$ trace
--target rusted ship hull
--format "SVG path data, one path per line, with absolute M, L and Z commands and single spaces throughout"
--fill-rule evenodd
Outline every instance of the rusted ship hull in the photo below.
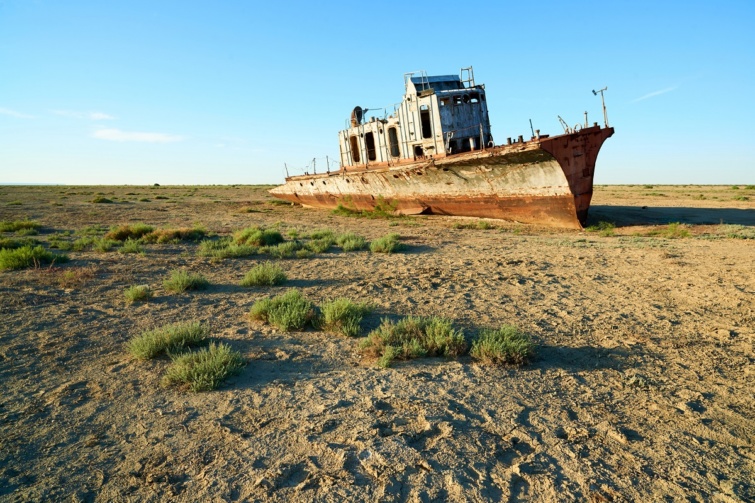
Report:
M 592 195 L 595 164 L 598 153 L 604 141 L 614 133 L 613 128 L 596 126 L 570 134 L 536 138 L 481 150 L 394 165 L 373 165 L 363 168 L 354 167 L 331 173 L 288 177 L 285 184 L 270 190 L 275 197 L 313 207 L 334 208 L 339 205 L 358 210 L 372 210 L 381 200 L 403 214 L 435 214 L 495 218 L 556 227 L 579 228 L 585 223 Z

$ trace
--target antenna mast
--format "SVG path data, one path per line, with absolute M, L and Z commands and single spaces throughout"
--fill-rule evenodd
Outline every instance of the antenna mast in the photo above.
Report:
M 593 94 L 597 96 L 598 93 L 600 93 L 601 97 L 603 111 L 604 117 L 604 124 L 606 128 L 609 127 L 607 117 L 607 112 L 604 99 L 604 91 L 608 90 L 607 89 L 607 86 L 598 91 L 592 90 Z

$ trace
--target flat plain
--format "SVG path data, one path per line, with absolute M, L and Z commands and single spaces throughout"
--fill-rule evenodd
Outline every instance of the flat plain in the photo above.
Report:
M 588 230 L 557 230 L 498 221 L 439 216 L 362 218 L 277 203 L 262 186 L 0 186 L 0 221 L 36 223 L 36 229 L 3 232 L 4 243 L 29 240 L 71 260 L 0 272 L 0 501 L 498 501 L 755 501 L 755 186 L 596 186 Z M 471 340 L 483 328 L 516 325 L 536 343 L 536 356 L 524 366 L 487 366 L 467 356 L 412 359 L 382 369 L 360 351 L 360 340 L 313 329 L 286 332 L 248 317 L 254 302 L 296 288 L 317 305 L 339 296 L 374 306 L 363 322 L 363 335 L 388 320 L 410 315 L 447 317 Z M 390 254 L 332 249 L 295 258 L 278 259 L 267 254 L 223 258 L 201 255 L 201 242 L 178 239 L 138 244 L 134 253 L 121 253 L 123 244 L 96 245 L 109 228 L 138 222 L 159 229 L 201 229 L 205 238 L 217 241 L 251 225 L 277 230 L 290 241 L 317 231 L 352 232 L 371 240 L 396 232 L 405 248 Z M 131 338 L 147 330 L 181 321 L 199 321 L 246 359 L 245 368 L 213 391 L 196 393 L 160 384 L 170 359 L 135 360 L 126 349 Z M 238 283 L 253 266 L 268 259 L 280 265 L 289 280 L 279 286 L 246 288 Z M 176 269 L 203 275 L 210 282 L 206 289 L 177 293 L 166 290 L 163 281 Z M 128 302 L 123 293 L 133 285 L 147 285 L 154 295 L 143 302 Z

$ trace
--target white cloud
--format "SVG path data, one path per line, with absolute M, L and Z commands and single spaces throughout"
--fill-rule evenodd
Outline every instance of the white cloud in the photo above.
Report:
M 98 112 L 85 112 L 66 110 L 54 110 L 51 112 L 57 115 L 75 118 L 80 119 L 87 119 L 96 121 L 103 120 L 113 120 L 116 118 L 106 113 Z
M 4 108 L 0 108 L 0 115 L 6 115 L 17 118 L 26 119 L 30 119 L 34 118 L 34 116 L 22 113 L 9 109 Z
M 670 92 L 675 90 L 679 87 L 671 87 L 652 92 L 642 96 L 632 101 L 633 102 L 638 102 L 644 100 Z
M 182 136 L 163 133 L 139 132 L 130 132 L 112 129 L 100 129 L 91 134 L 94 138 L 113 141 L 118 141 L 125 142 L 129 141 L 138 142 L 161 143 L 179 142 L 185 140 Z

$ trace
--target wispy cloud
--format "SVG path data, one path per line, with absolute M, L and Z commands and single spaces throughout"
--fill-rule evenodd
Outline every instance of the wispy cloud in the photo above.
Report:
M 115 117 L 105 113 L 99 112 L 86 112 L 66 110 L 52 110 L 53 114 L 62 116 L 75 118 L 80 119 L 85 119 L 97 121 L 104 120 L 114 120 Z
M 35 117 L 32 115 L 21 113 L 10 109 L 4 108 L 0 108 L 0 115 L 5 115 L 17 118 L 24 119 L 31 119 Z
M 678 89 L 678 85 L 674 87 L 671 87 L 652 92 L 642 96 L 636 99 L 632 100 L 633 103 L 645 100 L 654 97 L 668 93 Z
M 116 129 L 100 129 L 91 134 L 94 138 L 113 141 L 128 142 L 168 143 L 175 142 L 179 142 L 185 140 L 182 136 L 163 133 L 143 132 L 129 132 Z

